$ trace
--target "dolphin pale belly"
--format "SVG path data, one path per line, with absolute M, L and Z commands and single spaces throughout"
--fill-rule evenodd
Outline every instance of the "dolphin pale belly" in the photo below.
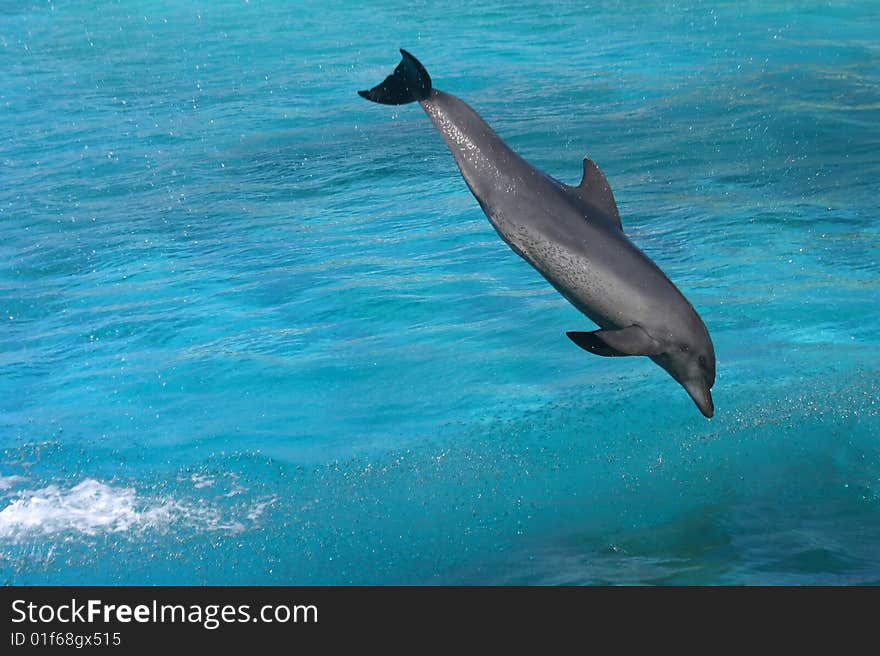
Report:
M 652 260 L 625 236 L 614 198 L 603 172 L 590 160 L 585 158 L 582 183 L 573 188 L 543 173 L 512 151 L 471 107 L 453 95 L 434 89 L 426 69 L 409 53 L 401 49 L 402 61 L 380 85 L 358 94 L 376 103 L 396 105 L 418 101 L 451 151 L 467 185 L 501 238 L 530 264 L 574 306 L 602 328 L 592 332 L 567 332 L 569 339 L 590 353 L 603 356 L 648 356 L 683 386 L 706 418 L 714 414 L 711 390 L 715 380 L 715 356 L 712 341 L 701 319 L 685 297 Z

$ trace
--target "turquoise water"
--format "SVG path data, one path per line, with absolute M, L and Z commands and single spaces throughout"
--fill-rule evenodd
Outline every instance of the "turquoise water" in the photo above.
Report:
M 82 2 L 6 1 L 0 7 L 0 581 L 15 584 L 168 583 L 880 583 L 880 9 L 875 3 L 531 3 L 435 3 L 163 2 Z M 397 64 L 400 45 L 419 56 L 440 88 L 469 101 L 513 148 L 550 175 L 577 183 L 584 155 L 600 164 L 613 186 L 626 231 L 674 280 L 698 309 L 713 336 L 718 358 L 715 418 L 708 422 L 670 377 L 645 358 L 602 359 L 577 350 L 563 333 L 592 326 L 500 241 L 465 187 L 446 148 L 418 106 L 380 107 L 354 94 L 378 82 Z

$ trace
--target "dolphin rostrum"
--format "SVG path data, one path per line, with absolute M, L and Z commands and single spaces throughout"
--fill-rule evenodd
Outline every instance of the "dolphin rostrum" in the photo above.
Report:
M 418 101 L 450 149 L 467 185 L 501 238 L 533 267 L 574 306 L 602 328 L 592 332 L 567 332 L 569 339 L 588 352 L 603 356 L 648 356 L 683 386 L 706 418 L 714 414 L 714 406 L 710 390 L 715 380 L 715 355 L 711 339 L 698 313 L 658 266 L 626 237 L 608 181 L 595 163 L 584 158 L 582 182 L 576 187 L 565 185 L 537 169 L 511 150 L 471 107 L 453 95 L 434 89 L 425 67 L 409 53 L 401 49 L 402 61 L 381 84 L 359 95 L 380 104 L 398 105 Z

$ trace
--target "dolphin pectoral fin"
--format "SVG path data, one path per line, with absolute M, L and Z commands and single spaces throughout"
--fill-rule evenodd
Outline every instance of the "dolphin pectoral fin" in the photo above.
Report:
M 581 183 L 576 187 L 569 187 L 569 189 L 588 205 L 600 211 L 604 216 L 621 230 L 623 230 L 618 209 L 609 184 L 605 176 L 596 164 L 586 157 L 583 162 L 583 175 Z
M 618 357 L 627 355 L 616 350 L 597 337 L 596 333 L 602 331 L 588 332 L 582 332 L 570 331 L 565 334 L 577 345 L 590 353 L 606 357 Z
M 661 344 L 655 340 L 639 326 L 635 324 L 618 330 L 600 330 L 592 332 L 566 332 L 567 336 L 576 344 L 582 348 L 594 354 L 609 357 L 632 356 L 641 355 L 648 356 L 657 355 L 663 351 Z

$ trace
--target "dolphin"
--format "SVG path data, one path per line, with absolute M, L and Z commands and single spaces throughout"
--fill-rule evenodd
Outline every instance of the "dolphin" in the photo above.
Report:
M 590 332 L 568 331 L 567 336 L 582 349 L 600 356 L 647 356 L 669 373 L 688 393 L 704 416 L 711 419 L 715 411 L 711 391 L 715 378 L 715 352 L 708 332 L 697 311 L 661 269 L 625 236 L 610 185 L 596 163 L 584 158 L 582 183 L 571 187 L 544 173 L 514 152 L 470 106 L 455 96 L 433 88 L 429 73 L 415 57 L 401 48 L 402 61 L 382 83 L 358 95 L 377 103 L 395 106 L 418 101 L 450 150 L 466 183 L 500 237 L 543 276 L 567 300 L 602 329 Z

